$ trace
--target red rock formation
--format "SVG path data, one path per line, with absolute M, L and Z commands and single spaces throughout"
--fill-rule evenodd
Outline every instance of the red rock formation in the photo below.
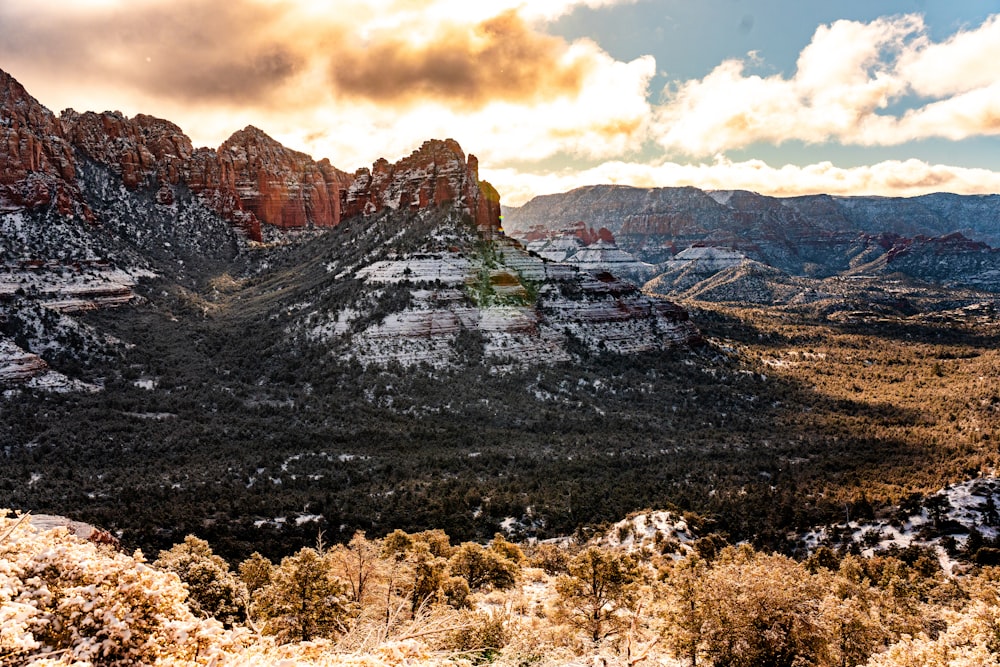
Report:
M 383 159 L 378 160 L 371 169 L 360 169 L 347 192 L 344 207 L 344 216 L 369 215 L 387 209 L 417 209 L 451 203 L 471 216 L 481 234 L 487 238 L 492 238 L 500 227 L 499 193 L 487 182 L 478 180 L 478 159 L 471 154 L 467 159 L 458 143 L 451 139 L 427 141 L 409 156 L 392 165 Z
M 255 127 L 249 126 L 230 137 L 219 149 L 217 155 L 220 163 L 223 183 L 234 188 L 243 209 L 252 214 L 262 222 L 284 229 L 311 227 L 330 227 L 338 224 L 341 218 L 341 192 L 349 186 L 351 179 L 349 175 L 335 168 L 326 160 L 317 163 L 308 155 L 285 147 Z
M 259 241 L 263 238 L 260 221 L 254 213 L 245 209 L 238 195 L 232 176 L 232 169 L 224 170 L 223 165 L 216 151 L 208 148 L 200 148 L 195 150 L 183 171 L 182 179 L 194 193 L 198 194 L 204 203 L 224 218 L 232 222 L 243 230 L 251 240 Z
M 116 111 L 78 113 L 70 109 L 62 112 L 60 119 L 65 136 L 76 148 L 93 160 L 111 168 L 129 189 L 152 185 L 154 177 L 162 184 L 177 185 L 184 166 L 193 153 L 192 143 L 179 127 L 169 121 L 142 114 L 130 119 Z
M 91 219 L 92 214 L 82 202 L 82 196 L 75 182 L 75 165 L 72 148 L 65 138 L 60 125 L 52 113 L 27 93 L 19 83 L 0 69 L 0 208 L 34 208 L 53 205 L 64 215 L 80 214 Z
M 20 348 L 10 339 L 0 336 L 0 387 L 16 386 L 25 382 L 36 376 L 42 375 L 50 370 L 49 366 L 41 357 Z
M 499 228 L 499 195 L 489 184 L 478 180 L 478 159 L 470 155 L 467 159 L 455 140 L 429 141 L 410 156 L 391 166 L 385 159 L 353 176 L 334 168 L 327 159 L 317 162 L 305 154 L 285 147 L 252 125 L 232 135 L 218 150 L 194 149 L 189 138 L 172 122 L 141 114 L 131 119 L 116 111 L 99 113 L 64 110 L 59 121 L 10 76 L 0 70 L 0 207 L 15 208 L 55 204 L 63 215 L 79 211 L 93 219 L 76 184 L 74 151 L 112 170 L 128 189 L 153 188 L 157 204 L 169 206 L 176 202 L 176 186 L 186 186 L 216 212 L 243 229 L 251 240 L 262 240 L 262 223 L 285 229 L 336 226 L 344 216 L 369 214 L 388 208 L 422 208 L 452 202 L 473 217 L 481 233 L 491 238 Z
M 601 227 L 596 232 L 593 227 L 588 227 L 582 220 L 577 222 L 554 233 L 548 236 L 552 238 L 559 236 L 574 236 L 580 239 L 583 244 L 588 246 L 601 241 L 614 244 L 615 240 L 613 233 L 605 227 Z

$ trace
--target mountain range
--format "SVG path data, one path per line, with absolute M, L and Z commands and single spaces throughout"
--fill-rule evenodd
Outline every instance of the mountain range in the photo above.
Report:
M 351 174 L 285 147 L 252 125 L 235 133 L 217 149 L 197 148 L 175 124 L 148 115 L 65 111 L 57 118 L 7 74 L 0 72 L 0 261 L 1 382 L 52 386 L 54 367 L 72 357 L 89 363 L 130 342 L 109 342 L 103 333 L 73 320 L 74 312 L 129 303 L 138 282 L 156 280 L 187 290 L 218 318 L 245 317 L 247 300 L 286 322 L 280 346 L 312 345 L 363 363 L 445 366 L 470 358 L 505 364 L 548 363 L 571 359 L 571 348 L 622 353 L 659 349 L 699 338 L 682 308 L 642 294 L 634 285 L 606 273 L 594 273 L 540 259 L 502 233 L 498 192 L 478 176 L 478 161 L 452 140 L 431 140 L 394 164 L 383 158 Z M 217 286 L 220 275 L 230 276 L 223 291 Z M 254 286 L 269 281 L 277 286 L 266 291 Z
M 745 191 L 703 191 L 694 187 L 642 188 L 615 185 L 581 187 L 566 193 L 536 197 L 519 208 L 504 208 L 504 223 L 510 235 L 527 239 L 576 224 L 608 229 L 620 247 L 642 261 L 669 269 L 677 254 L 692 247 L 714 247 L 734 252 L 793 276 L 820 278 L 842 275 L 884 275 L 899 273 L 914 279 L 995 291 L 1000 290 L 1000 253 L 993 246 L 1000 245 L 1000 195 L 974 195 L 934 194 L 910 198 L 809 196 L 778 198 Z

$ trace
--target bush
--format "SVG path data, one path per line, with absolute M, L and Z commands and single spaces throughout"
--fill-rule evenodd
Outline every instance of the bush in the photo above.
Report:
M 154 565 L 162 569 L 175 572 L 188 587 L 190 608 L 196 615 L 216 618 L 229 627 L 245 618 L 244 607 L 247 595 L 246 587 L 230 572 L 228 564 L 221 558 L 213 553 L 208 543 L 190 534 L 182 543 L 160 553 Z
M 504 590 L 515 585 L 519 569 L 517 563 L 509 560 L 493 550 L 484 548 L 478 544 L 467 542 L 461 545 L 449 561 L 449 568 L 452 574 L 465 578 L 471 590 L 492 589 Z
M 140 551 L 131 556 L 112 552 L 69 535 L 63 527 L 39 533 L 26 520 L 17 525 L 0 510 L 0 662 L 31 663 L 34 657 L 61 653 L 66 661 L 113 667 L 155 663 L 161 659 L 191 660 L 197 655 L 209 661 L 231 638 L 216 619 L 197 619 L 187 605 L 188 593 L 176 574 L 159 570 L 147 564 Z

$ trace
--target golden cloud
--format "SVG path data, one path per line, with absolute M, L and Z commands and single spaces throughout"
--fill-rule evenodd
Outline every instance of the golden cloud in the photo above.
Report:
M 292 0 L 230 0 L 221 3 L 198 0 L 140 0 L 80 5 L 68 2 L 35 3 L 28 0 L 11 0 L 0 4 L 0 25 L 18 25 L 0 41 L 0 57 L 8 68 L 38 72 L 69 85 L 114 87 L 134 96 L 207 105 L 218 104 L 274 109 L 362 100 L 390 106 L 433 101 L 470 109 L 498 100 L 529 104 L 579 92 L 601 52 L 598 48 L 582 50 L 528 22 L 521 14 L 560 15 L 576 4 L 601 4 L 600 0 L 559 0 L 535 4 L 506 0 L 494 5 L 458 3 L 453 0 L 351 0 L 331 5 Z
M 530 27 L 513 9 L 472 26 L 454 25 L 437 26 L 430 38 L 423 34 L 420 41 L 408 39 L 397 31 L 372 37 L 364 44 L 354 41 L 342 44 L 332 53 L 330 75 L 338 94 L 391 104 L 431 98 L 466 107 L 480 107 L 492 101 L 531 102 L 578 93 L 595 63 L 589 54 L 573 53 L 565 40 L 539 32 Z
M 652 142 L 669 151 L 705 157 L 758 142 L 837 142 L 862 145 L 893 144 L 928 137 L 956 139 L 1000 132 L 1000 16 L 934 44 L 918 16 L 900 16 L 868 22 L 842 21 L 820 27 L 800 55 L 794 75 L 757 76 L 748 70 L 752 59 L 724 61 L 704 78 L 675 83 L 658 107 L 648 100 L 656 63 L 651 55 L 622 63 L 590 40 L 570 41 L 545 33 L 545 22 L 578 6 L 599 6 L 632 0 L 340 0 L 336 3 L 301 0 L 90 0 L 2 0 L 0 26 L 18 26 L 0 39 L 0 64 L 50 107 L 153 113 L 178 122 L 199 145 L 217 145 L 235 130 L 252 122 L 286 144 L 351 169 L 371 163 L 374 157 L 401 158 L 427 137 L 451 136 L 480 157 L 482 168 L 512 203 L 532 194 L 598 182 L 752 189 L 776 194 L 806 192 L 916 194 L 929 184 L 958 192 L 1000 190 L 996 173 L 900 161 L 847 170 L 824 165 L 773 168 L 761 162 L 653 165 L 608 161 L 626 155 L 647 154 Z M 492 167 L 580 157 L 600 167 L 564 174 L 488 170 Z M 898 102 L 911 102 L 909 112 L 896 111 Z
M 137 2 L 126 10 L 114 4 L 79 7 L 53 7 L 51 12 L 15 0 L 0 7 L 0 23 L 20 26 L 0 43 L 0 55 L 5 62 L 22 63 L 29 70 L 45 70 L 52 79 L 64 78 L 69 85 L 111 85 L 149 95 L 203 103 L 249 104 L 266 98 L 286 84 L 305 64 L 305 57 L 271 30 L 281 17 L 280 7 L 241 0 L 219 3 L 179 0 L 169 3 Z

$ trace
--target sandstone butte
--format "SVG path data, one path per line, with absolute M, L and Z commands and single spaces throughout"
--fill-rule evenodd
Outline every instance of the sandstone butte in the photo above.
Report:
M 387 208 L 416 210 L 449 202 L 470 215 L 483 235 L 492 235 L 500 225 L 499 195 L 489 183 L 478 179 L 478 160 L 471 154 L 467 159 L 458 143 L 451 139 L 427 141 L 409 156 L 393 164 L 382 158 L 352 175 L 334 167 L 326 158 L 317 162 L 304 153 L 289 149 L 251 125 L 235 133 L 217 149 L 197 148 L 175 123 L 143 114 L 128 118 L 119 112 L 87 113 L 65 110 L 58 118 L 36 100 L 12 77 L 0 69 L 0 211 L 53 207 L 62 215 L 77 215 L 93 222 L 94 217 L 76 181 L 80 160 L 88 160 L 111 170 L 129 190 L 152 189 L 160 206 L 173 205 L 178 187 L 186 187 L 213 210 L 245 231 L 250 240 L 261 241 L 263 223 L 284 230 L 333 227 L 346 217 L 375 214 Z

